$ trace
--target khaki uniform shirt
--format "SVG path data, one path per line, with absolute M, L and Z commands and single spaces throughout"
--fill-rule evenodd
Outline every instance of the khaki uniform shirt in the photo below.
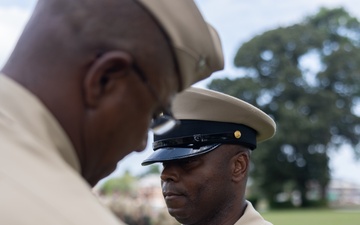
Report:
M 249 201 L 247 201 L 247 206 L 243 215 L 234 225 L 271 225 L 273 224 L 265 220 L 264 219 L 255 209 Z
M 36 97 L 14 81 L 0 74 L 0 225 L 7 225 L 119 225 L 123 224 L 106 208 L 102 205 L 92 193 L 90 187 L 80 175 L 80 166 L 73 147 L 66 134 L 53 116 Z

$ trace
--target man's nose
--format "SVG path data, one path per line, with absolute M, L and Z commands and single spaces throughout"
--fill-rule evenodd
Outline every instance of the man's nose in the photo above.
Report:
M 162 172 L 161 173 L 160 177 L 162 182 L 171 182 L 169 181 L 177 182 L 179 179 L 179 169 L 177 165 L 175 164 L 165 164 Z

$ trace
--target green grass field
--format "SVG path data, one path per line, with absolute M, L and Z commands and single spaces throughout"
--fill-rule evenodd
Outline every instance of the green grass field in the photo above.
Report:
M 273 211 L 265 212 L 261 213 L 264 218 L 275 225 L 360 225 L 360 209 L 352 210 L 342 210 L 320 209 L 308 209 L 306 210 L 291 210 Z

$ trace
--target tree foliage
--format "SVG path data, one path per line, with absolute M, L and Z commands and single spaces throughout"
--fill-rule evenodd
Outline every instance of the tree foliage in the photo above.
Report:
M 331 9 L 322 8 L 316 15 L 307 18 L 297 24 L 268 31 L 252 39 L 240 47 L 234 60 L 234 64 L 245 72 L 246 76 L 235 79 L 222 79 L 214 80 L 210 83 L 209 88 L 223 92 L 239 98 L 257 106 L 273 117 L 277 124 L 277 132 L 274 138 L 260 145 L 253 155 L 253 161 L 256 168 L 253 172 L 253 178 L 265 197 L 273 203 L 275 195 L 283 191 L 285 186 L 291 185 L 295 189 L 301 192 L 303 206 L 309 205 L 309 199 L 306 194 L 309 190 L 310 185 L 318 185 L 324 198 L 324 190 L 330 178 L 328 152 L 346 143 L 354 147 L 356 155 L 360 155 L 359 145 L 360 127 L 359 113 L 355 113 L 355 108 L 360 102 L 360 24 L 357 19 L 349 15 L 343 8 Z
M 160 176 L 161 170 L 158 164 L 153 164 L 147 167 L 148 169 L 146 171 L 139 175 L 139 178 L 145 177 L 152 174 L 156 174 Z
M 132 195 L 135 189 L 136 181 L 136 177 L 132 176 L 130 172 L 129 171 L 125 171 L 125 172 L 121 177 L 117 177 L 111 178 L 104 183 L 101 187 L 100 190 L 102 194 L 106 195 L 110 195 L 116 193 L 116 194 L 127 195 Z
M 139 179 L 143 178 L 152 174 L 156 174 L 160 176 L 160 168 L 157 164 L 153 164 L 153 165 L 148 166 L 146 171 L 139 175 L 135 176 L 130 173 L 130 171 L 125 171 L 123 175 L 119 177 L 114 177 L 109 179 L 102 184 L 100 188 L 100 192 L 105 195 L 110 195 L 114 194 L 127 195 L 132 196 L 130 195 L 135 195 L 137 186 L 137 183 Z

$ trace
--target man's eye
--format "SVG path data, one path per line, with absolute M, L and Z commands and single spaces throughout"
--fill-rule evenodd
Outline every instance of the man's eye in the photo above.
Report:
M 196 159 L 190 159 L 192 158 L 185 160 L 184 159 L 183 163 L 191 163 L 196 161 Z
M 201 161 L 199 157 L 193 157 L 191 158 L 178 160 L 170 162 L 163 162 L 162 164 L 163 168 L 167 167 L 168 165 L 172 165 L 177 166 L 183 168 L 191 168 L 197 166 Z
M 179 164 L 183 165 L 183 166 L 195 164 L 198 160 L 197 158 L 188 158 L 190 159 L 185 159 L 180 161 Z

